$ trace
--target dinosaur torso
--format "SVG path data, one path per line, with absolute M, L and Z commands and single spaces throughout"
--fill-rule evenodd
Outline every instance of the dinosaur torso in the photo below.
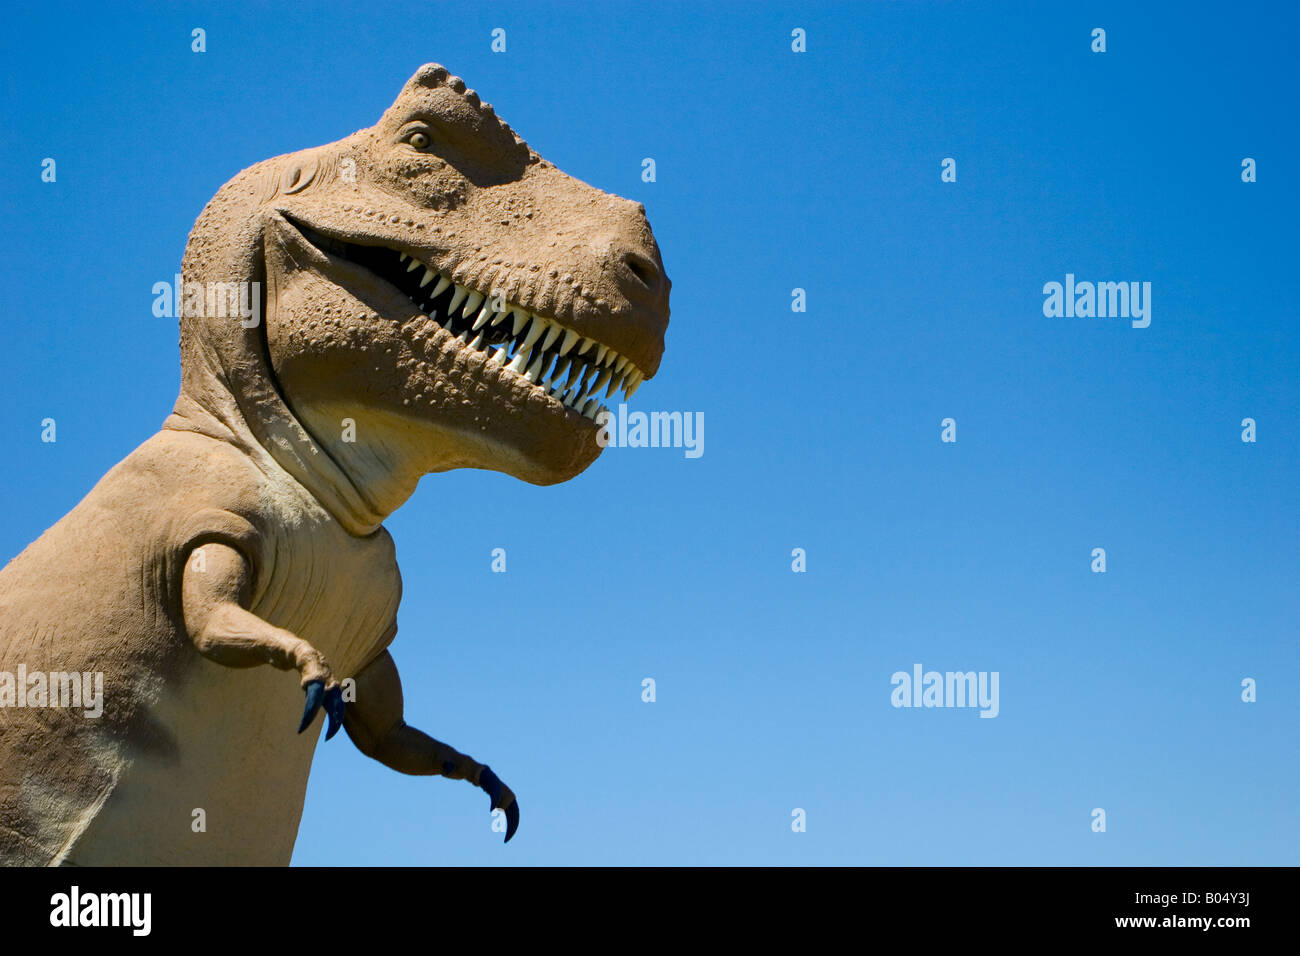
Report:
M 400 586 L 391 538 L 382 528 L 367 537 L 350 536 L 299 484 L 265 456 L 255 461 L 227 442 L 194 432 L 164 429 L 112 470 L 75 509 L 15 559 L 5 571 L 0 596 L 0 671 L 103 672 L 105 713 L 96 721 L 59 708 L 0 709 L 0 765 L 22 774 L 0 794 L 6 818 L 29 821 L 20 862 L 95 865 L 114 863 L 188 864 L 239 859 L 249 863 L 287 864 L 292 851 L 316 737 L 285 734 L 300 709 L 293 676 L 270 668 L 230 669 L 198 657 L 185 634 L 174 587 L 176 565 L 197 541 L 237 542 L 258 568 L 252 610 L 271 623 L 311 638 L 345 675 L 354 673 L 393 639 Z M 56 742 L 68 757 L 52 764 L 44 758 Z M 40 633 L 35 645 L 19 638 Z

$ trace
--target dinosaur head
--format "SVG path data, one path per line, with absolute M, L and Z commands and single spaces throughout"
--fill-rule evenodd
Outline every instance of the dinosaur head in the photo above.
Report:
M 658 369 L 664 346 L 670 286 L 642 206 L 583 184 L 541 159 L 460 80 L 432 63 L 417 71 L 376 125 L 337 142 L 258 163 L 224 186 L 203 211 L 189 239 L 183 269 L 185 283 L 260 283 L 264 320 L 253 324 L 232 316 L 182 314 L 182 393 L 171 427 L 194 427 L 199 417 L 219 421 L 223 430 L 251 437 L 359 531 L 372 527 L 410 494 L 422 474 L 463 466 L 498 470 L 539 485 L 568 480 L 599 455 L 596 418 L 603 397 L 632 392 Z

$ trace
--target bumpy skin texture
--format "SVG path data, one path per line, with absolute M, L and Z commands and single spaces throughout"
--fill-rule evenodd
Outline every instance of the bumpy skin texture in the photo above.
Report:
M 184 315 L 181 320 L 182 392 L 162 429 L 109 472 L 75 508 L 0 571 L 0 672 L 102 672 L 104 713 L 97 720 L 69 707 L 0 707 L 0 862 L 11 864 L 287 864 L 292 852 L 319 725 L 295 735 L 304 704 L 322 698 L 360 750 L 403 773 L 449 776 L 481 786 L 517 825 L 515 795 L 484 765 L 404 723 L 400 679 L 390 654 L 401 587 L 392 540 L 380 522 L 410 495 L 422 475 L 458 467 L 489 468 L 541 485 L 569 479 L 598 456 L 597 425 L 515 371 L 497 365 L 435 322 L 389 281 L 337 252 L 334 240 L 413 257 L 456 284 L 554 321 L 622 355 L 647 378 L 658 369 L 668 317 L 668 284 L 643 208 L 580 183 L 543 161 L 456 78 L 432 63 L 417 71 L 379 123 L 336 143 L 258 163 L 225 185 L 202 212 L 189 239 L 182 270 L 186 283 L 256 282 L 264 293 L 263 321 L 247 327 L 236 317 Z M 356 698 L 342 707 L 338 687 L 354 677 Z M 207 829 L 192 826 L 201 808 Z

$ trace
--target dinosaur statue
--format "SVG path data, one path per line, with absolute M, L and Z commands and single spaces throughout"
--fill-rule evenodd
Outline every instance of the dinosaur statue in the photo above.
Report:
M 455 468 L 493 469 L 541 486 L 569 480 L 597 458 L 601 394 L 630 393 L 658 370 L 668 321 L 669 283 L 642 206 L 590 187 L 542 160 L 460 80 L 433 63 L 419 69 L 376 125 L 337 142 L 258 163 L 226 183 L 200 213 L 182 263 L 181 392 L 163 427 L 105 475 L 79 504 L 0 571 L 0 862 L 8 864 L 288 864 L 300 819 L 317 735 L 301 735 L 324 708 L 327 740 L 342 726 L 361 752 L 402 773 L 463 779 L 486 791 L 512 837 L 520 819 L 516 797 L 489 767 L 404 723 L 400 677 L 390 653 L 401 586 L 392 539 L 381 522 L 410 496 L 423 475 Z M 102 678 L 102 713 L 77 708 L 80 676 Z M 234 289 L 257 306 L 252 321 L 222 302 Z M 289 689 L 289 670 L 296 671 L 306 704 Z

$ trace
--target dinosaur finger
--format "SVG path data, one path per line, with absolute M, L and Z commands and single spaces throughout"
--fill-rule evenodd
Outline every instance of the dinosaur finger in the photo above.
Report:
M 324 682 L 320 680 L 313 680 L 308 683 L 304 689 L 306 694 L 304 713 L 298 732 L 300 734 L 310 726 L 321 706 L 324 693 Z
M 325 737 L 327 741 L 331 739 L 343 725 L 345 703 L 343 699 L 341 687 L 335 686 L 326 690 L 324 694 L 324 705 L 328 718 L 328 727 Z

